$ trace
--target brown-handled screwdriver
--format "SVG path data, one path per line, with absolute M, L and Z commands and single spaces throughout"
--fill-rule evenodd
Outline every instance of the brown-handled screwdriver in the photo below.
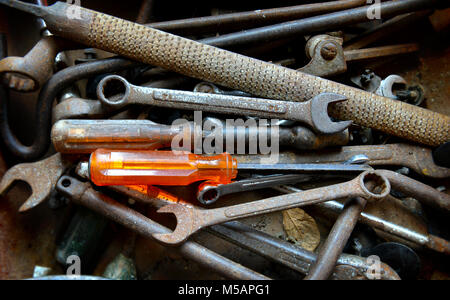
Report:
M 161 31 L 90 10 L 60 2 L 48 7 L 40 7 L 18 1 L 0 0 L 0 3 L 17 8 L 41 17 L 46 21 L 48 28 L 53 34 L 149 64 L 157 66 L 189 76 L 247 92 L 257 96 L 273 99 L 296 101 L 306 101 L 324 92 L 332 92 L 349 98 L 346 102 L 333 104 L 329 113 L 335 118 L 341 120 L 353 120 L 356 124 L 380 130 L 386 133 L 433 146 L 442 144 L 450 140 L 450 117 L 424 109 L 386 98 L 337 83 L 224 50 L 166 33 Z M 388 17 L 412 11 L 430 8 L 439 1 L 427 0 L 384 1 L 379 8 L 383 17 Z M 348 10 L 351 15 L 358 19 L 367 17 L 367 7 Z M 328 14 L 324 21 L 333 20 L 334 14 Z

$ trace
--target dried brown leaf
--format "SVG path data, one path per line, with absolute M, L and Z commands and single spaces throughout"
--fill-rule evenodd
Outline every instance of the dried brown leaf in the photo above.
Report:
M 310 216 L 303 210 L 299 208 L 283 211 L 283 221 L 284 229 L 287 235 L 287 239 L 297 245 L 309 251 L 314 251 L 320 243 L 320 233 L 317 225 L 314 219 Z

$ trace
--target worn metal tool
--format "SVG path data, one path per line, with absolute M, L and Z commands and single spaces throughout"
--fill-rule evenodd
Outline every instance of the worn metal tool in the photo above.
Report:
M 308 274 L 310 267 L 317 259 L 316 254 L 247 226 L 237 221 L 233 221 L 220 225 L 214 225 L 205 230 L 234 244 L 249 250 L 277 263 L 284 265 L 303 274 Z M 156 187 L 151 187 L 151 191 L 137 187 L 114 186 L 109 188 L 142 203 L 149 204 L 157 208 L 170 204 L 177 203 L 187 206 L 193 206 L 191 203 L 179 198 Z M 367 263 L 366 259 L 358 256 L 343 254 L 339 257 L 332 278 L 344 280 L 367 278 L 367 272 L 370 267 Z M 381 270 L 380 274 L 382 279 L 389 280 L 395 280 L 399 279 L 398 275 L 387 265 L 381 262 L 380 265 Z M 84 178 L 88 178 L 88 174 L 79 168 L 76 173 Z
M 311 126 L 315 131 L 325 134 L 332 134 L 343 131 L 351 125 L 352 121 L 333 122 L 328 115 L 328 104 L 345 101 L 345 97 L 336 94 L 328 93 L 324 93 L 317 96 L 306 102 L 297 102 L 281 101 L 258 98 L 254 98 L 222 95 L 206 93 L 196 93 L 184 91 L 161 89 L 139 87 L 131 84 L 121 77 L 116 75 L 106 76 L 99 84 L 97 91 L 97 95 L 104 105 L 119 108 L 132 104 L 148 105 L 172 108 L 233 114 L 248 115 L 264 118 L 270 118 L 274 119 L 279 118 L 303 122 Z M 123 92 L 123 95 L 108 95 L 108 89 L 115 88 Z
M 82 64 L 64 69 L 53 76 L 44 86 L 40 92 L 36 110 L 35 121 L 35 126 L 36 130 L 33 144 L 28 146 L 24 145 L 16 138 L 9 125 L 7 101 L 1 101 L 0 110 L 0 132 L 7 149 L 15 156 L 27 161 L 35 160 L 43 156 L 47 151 L 50 144 L 50 137 L 52 110 L 53 102 L 60 92 L 69 87 L 75 82 L 79 80 L 87 77 L 109 72 L 113 72 L 130 68 L 138 65 L 137 63 L 128 61 L 120 58 L 109 59 Z
M 3 59 L 0 62 L 0 74 L 3 78 L 3 83 L 12 89 L 21 92 L 33 92 L 39 90 L 51 76 L 53 73 L 55 58 L 58 53 L 62 51 L 81 48 L 82 46 L 69 40 L 54 36 L 45 36 L 23 57 L 15 57 L 11 56 Z
M 110 219 L 134 231 L 143 236 L 152 238 L 153 234 L 160 233 L 170 232 L 170 230 L 139 213 L 117 202 L 111 198 L 93 189 L 89 183 L 83 183 L 76 179 L 68 176 L 64 176 L 57 182 L 57 190 L 63 195 L 69 198 L 76 203 L 85 206 Z M 205 267 L 215 271 L 228 278 L 238 280 L 267 280 L 268 278 L 245 267 L 217 254 L 214 252 L 192 241 L 188 241 L 175 249 L 181 254 Z
M 357 197 L 354 199 L 350 199 L 350 201 L 339 216 L 331 230 L 324 244 L 321 246 L 316 263 L 312 267 L 305 279 L 310 280 L 325 280 L 330 277 L 341 254 L 352 232 L 358 221 L 359 217 L 367 202 L 365 198 Z
M 53 190 L 58 180 L 73 163 L 73 158 L 64 157 L 58 153 L 44 160 L 37 162 L 17 165 L 8 170 L 3 177 L 0 183 L 0 195 L 4 195 L 15 181 L 22 181 L 28 184 L 31 188 L 31 195 L 20 208 L 19 212 L 24 212 L 35 207 L 47 199 Z
M 417 107 L 378 96 L 346 86 L 282 67 L 202 44 L 117 18 L 79 7 L 80 19 L 69 19 L 66 12 L 70 5 L 60 2 L 48 7 L 39 7 L 17 1 L 2 0 L 1 3 L 23 10 L 44 18 L 52 33 L 67 38 L 149 64 L 158 66 L 196 78 L 209 81 L 264 97 L 283 100 L 306 101 L 323 92 L 334 92 L 346 96 L 349 100 L 343 103 L 334 104 L 331 108 L 332 116 L 341 119 L 349 119 L 360 125 L 377 129 L 390 134 L 433 146 L 437 146 L 450 140 L 450 117 Z M 387 17 L 402 13 L 429 8 L 436 4 L 438 0 L 406 0 L 380 3 L 380 14 Z M 344 24 L 359 18 L 367 19 L 367 8 L 357 8 L 350 10 L 327 15 L 321 21 L 328 22 L 334 19 Z M 346 12 L 350 17 L 344 21 L 336 17 Z M 263 31 L 266 38 L 272 38 L 268 32 Z
M 427 232 L 426 226 L 419 226 L 421 229 L 406 227 L 394 222 L 385 219 L 379 216 L 363 210 L 359 218 L 359 222 L 366 224 L 372 227 L 395 237 L 398 237 L 403 239 L 425 247 L 429 249 L 449 255 L 450 253 L 450 242 Z M 343 203 L 336 201 L 330 201 L 322 203 L 316 204 L 313 206 L 315 206 L 337 214 L 341 214 L 345 207 Z M 275 187 L 274 189 L 283 193 L 298 193 L 303 191 L 293 186 L 282 186 L 280 187 Z M 393 197 L 388 195 L 385 199 L 392 201 Z
M 360 6 L 366 4 L 365 0 L 346 0 L 342 1 L 334 1 L 319 3 L 304 4 L 295 6 L 256 10 L 245 12 L 228 13 L 219 15 L 194 18 L 166 21 L 147 24 L 147 26 L 164 31 L 173 33 L 180 34 L 214 33 L 223 31 L 238 30 L 297 19 L 333 12 Z
M 205 230 L 243 248 L 247 249 L 277 263 L 279 263 L 306 275 L 310 273 L 311 268 L 318 260 L 317 254 L 310 252 L 299 247 L 254 229 L 239 222 L 227 222 L 222 225 L 215 225 L 210 227 Z M 332 272 L 331 279 L 340 280 L 352 280 L 371 279 L 368 275 L 371 266 L 367 263 L 367 259 L 359 256 L 345 254 L 341 254 L 338 259 L 335 267 Z M 392 268 L 383 262 L 380 262 L 380 279 L 385 280 L 399 280 L 400 278 Z
M 364 197 L 370 200 L 382 199 L 390 193 L 390 184 L 388 180 L 374 171 L 366 171 L 355 179 L 349 182 L 311 190 L 296 194 L 291 194 L 243 204 L 222 208 L 207 210 L 201 210 L 176 204 L 166 206 L 158 210 L 159 213 L 172 213 L 176 216 L 178 224 L 175 230 L 169 234 L 160 234 L 154 235 L 155 238 L 167 244 L 178 244 L 184 241 L 193 233 L 205 227 L 255 215 L 273 212 L 327 201 L 349 197 Z M 371 191 L 366 188 L 367 182 L 376 182 L 376 186 L 379 190 Z
M 79 153 L 91 153 L 100 148 L 119 150 L 124 149 L 148 150 L 166 147 L 170 147 L 174 136 L 185 134 L 193 139 L 195 131 L 192 124 L 190 133 L 187 128 L 157 124 L 147 120 L 60 120 L 52 127 L 51 138 L 57 152 L 70 154 Z M 293 147 L 297 149 L 320 149 L 329 146 L 338 146 L 347 144 L 349 140 L 349 130 L 330 135 L 318 135 L 307 128 L 300 126 L 291 127 L 279 127 L 279 145 L 283 147 Z M 250 135 L 248 127 L 238 127 L 227 128 L 223 126 L 224 143 L 230 136 L 229 129 L 234 140 L 245 140 L 245 145 L 249 145 Z M 263 134 L 259 129 L 251 133 L 257 135 L 264 134 L 268 136 L 268 144 L 272 141 L 269 127 Z M 211 132 L 203 130 L 200 134 L 204 137 L 208 136 Z M 222 122 L 216 119 L 213 121 Z M 74 98 L 66 101 L 78 99 Z
M 450 169 L 438 166 L 434 162 L 431 149 L 413 145 L 405 144 L 388 144 L 384 145 L 356 146 L 347 146 L 319 151 L 311 152 L 283 152 L 279 154 L 278 163 L 307 163 L 313 161 L 319 163 L 342 163 L 347 161 L 357 155 L 365 155 L 368 159 L 366 163 L 372 166 L 404 166 L 410 168 L 420 175 L 436 178 L 445 178 L 450 177 Z M 235 157 L 239 162 L 246 163 L 259 163 L 263 158 L 267 159 L 267 156 L 252 156 L 248 155 L 242 156 L 236 155 Z
M 286 175 L 272 175 L 246 179 L 227 184 L 218 184 L 214 182 L 205 182 L 201 184 L 198 189 L 197 198 L 198 201 L 203 204 L 208 205 L 215 203 L 223 196 L 236 193 L 261 189 L 288 184 L 298 183 L 308 181 L 314 178 L 315 176 L 299 174 L 288 174 Z

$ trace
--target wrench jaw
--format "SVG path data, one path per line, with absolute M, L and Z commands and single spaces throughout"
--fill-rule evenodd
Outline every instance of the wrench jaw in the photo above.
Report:
M 332 93 L 322 93 L 315 97 L 311 101 L 311 120 L 316 131 L 323 134 L 334 134 L 345 130 L 352 125 L 352 121 L 342 121 L 334 122 L 328 114 L 328 107 L 330 103 L 336 103 L 346 101 L 347 99 L 346 97 L 338 94 Z
M 183 205 L 178 205 L 174 204 L 172 205 L 168 205 L 163 207 L 156 212 L 161 213 L 170 213 L 174 214 L 177 220 L 177 225 L 175 229 L 172 233 L 158 234 L 153 234 L 153 237 L 157 240 L 167 245 L 176 245 L 180 244 L 184 242 L 188 239 L 190 235 L 196 231 L 194 228 L 195 219 L 194 208 Z
M 31 190 L 31 195 L 20 208 L 18 211 L 22 213 L 31 209 L 35 207 L 45 200 L 50 195 L 45 191 L 50 191 L 52 188 L 52 183 L 48 180 L 42 179 L 38 187 L 35 182 L 25 180 L 35 175 L 31 169 L 26 168 L 22 167 L 25 165 L 18 165 L 8 170 L 2 179 L 0 183 L 0 195 L 3 196 L 10 190 L 17 181 L 21 181 L 26 183 L 30 186 Z

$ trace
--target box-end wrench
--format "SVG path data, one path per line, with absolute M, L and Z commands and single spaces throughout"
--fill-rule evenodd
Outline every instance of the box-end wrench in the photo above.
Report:
M 221 197 L 230 194 L 248 191 L 252 191 L 267 188 L 271 188 L 282 185 L 300 183 L 317 179 L 336 178 L 332 175 L 322 175 L 318 176 L 302 174 L 287 174 L 283 175 L 277 175 L 259 176 L 234 182 L 229 184 L 219 184 L 211 181 L 207 181 L 199 185 L 197 196 L 197 200 L 204 205 L 209 205 L 215 203 Z M 344 164 L 362 164 L 366 162 L 367 158 L 361 154 L 353 157 Z
M 178 244 L 183 242 L 191 235 L 202 228 L 247 217 L 313 204 L 349 197 L 363 197 L 369 200 L 375 200 L 385 198 L 390 192 L 390 184 L 388 180 L 374 171 L 367 171 L 350 181 L 322 188 L 314 189 L 299 193 L 280 196 L 258 201 L 222 208 L 207 210 L 202 210 L 177 204 L 165 206 L 157 211 L 160 213 L 172 213 L 176 216 L 178 224 L 174 232 L 167 234 L 157 234 L 153 236 L 162 242 L 169 244 Z M 367 184 L 375 182 L 376 187 L 372 191 L 367 188 Z
M 53 190 L 58 180 L 70 166 L 72 166 L 75 160 L 75 157 L 64 157 L 58 153 L 44 160 L 33 163 L 20 164 L 13 167 L 6 172 L 0 183 L 0 195 L 4 195 L 12 186 L 15 181 L 22 181 L 28 184 L 31 188 L 32 194 L 19 209 L 20 212 L 25 212 L 35 207 L 47 199 Z
M 330 114 L 340 120 L 350 120 L 359 125 L 380 130 L 386 133 L 436 147 L 450 139 L 450 117 L 442 114 L 376 95 L 350 87 L 269 63 L 166 33 L 118 18 L 80 7 L 77 8 L 80 19 L 68 17 L 67 11 L 71 6 L 60 1 L 49 7 L 40 7 L 17 1 L 0 0 L 0 4 L 7 5 L 44 18 L 50 31 L 54 34 L 132 59 L 199 79 L 211 82 L 266 98 L 295 101 L 307 101 L 324 92 L 333 92 L 346 96 L 348 101 L 331 104 Z M 426 9 L 443 0 L 405 0 L 384 2 L 380 4 L 380 11 L 384 18 L 412 11 Z M 332 26 L 352 23 L 356 20 L 367 20 L 367 7 L 363 7 L 319 17 L 321 24 L 331 22 Z M 269 30 L 259 28 L 259 32 L 267 39 Z M 284 29 L 292 29 L 292 23 L 284 23 Z M 272 33 L 277 37 L 281 37 L 278 30 Z M 311 19 L 301 21 L 308 23 Z
M 255 230 L 237 221 L 233 221 L 220 225 L 210 226 L 207 231 L 236 245 L 242 247 L 260 255 L 270 260 L 295 270 L 303 274 L 308 274 L 310 266 L 317 260 L 317 255 L 292 244 L 271 236 L 263 232 Z M 179 203 L 186 206 L 193 206 L 191 203 L 158 188 L 150 186 L 138 187 L 112 186 L 110 189 L 142 203 L 149 204 L 154 207 L 159 208 L 163 207 L 168 204 Z M 338 265 L 335 269 L 333 275 L 333 279 L 347 280 L 361 278 L 367 278 L 367 272 L 370 267 L 367 263 L 366 259 L 358 256 L 343 254 L 338 258 Z M 392 268 L 381 262 L 381 276 L 383 280 L 399 280 L 398 276 Z M 76 173 L 83 178 L 89 179 L 88 170 L 84 169 L 79 166 Z
M 90 183 L 84 183 L 74 178 L 67 176 L 62 176 L 58 182 L 56 188 L 63 195 L 69 198 L 76 203 L 84 206 L 132 230 L 145 237 L 152 237 L 152 234 L 160 232 L 160 233 L 169 232 L 170 230 L 128 207 L 93 189 Z M 182 255 L 228 278 L 236 280 L 264 280 L 271 279 L 230 260 L 192 241 L 188 241 L 175 249 Z
M 218 113 L 228 113 L 233 114 L 255 116 L 263 118 L 292 120 L 306 123 L 319 133 L 327 134 L 331 134 L 343 131 L 351 125 L 352 121 L 345 121 L 335 122 L 331 120 L 328 114 L 328 107 L 329 103 L 344 102 L 346 98 L 334 93 L 324 93 L 317 96 L 306 102 L 295 102 L 235 96 L 162 89 L 140 87 L 131 84 L 122 77 L 116 75 L 112 75 L 104 78 L 99 84 L 97 90 L 97 97 L 107 106 L 121 108 L 131 104 L 151 105 L 162 107 L 213 112 Z M 111 89 L 115 89 L 119 90 L 124 94 L 118 95 L 109 95 Z

